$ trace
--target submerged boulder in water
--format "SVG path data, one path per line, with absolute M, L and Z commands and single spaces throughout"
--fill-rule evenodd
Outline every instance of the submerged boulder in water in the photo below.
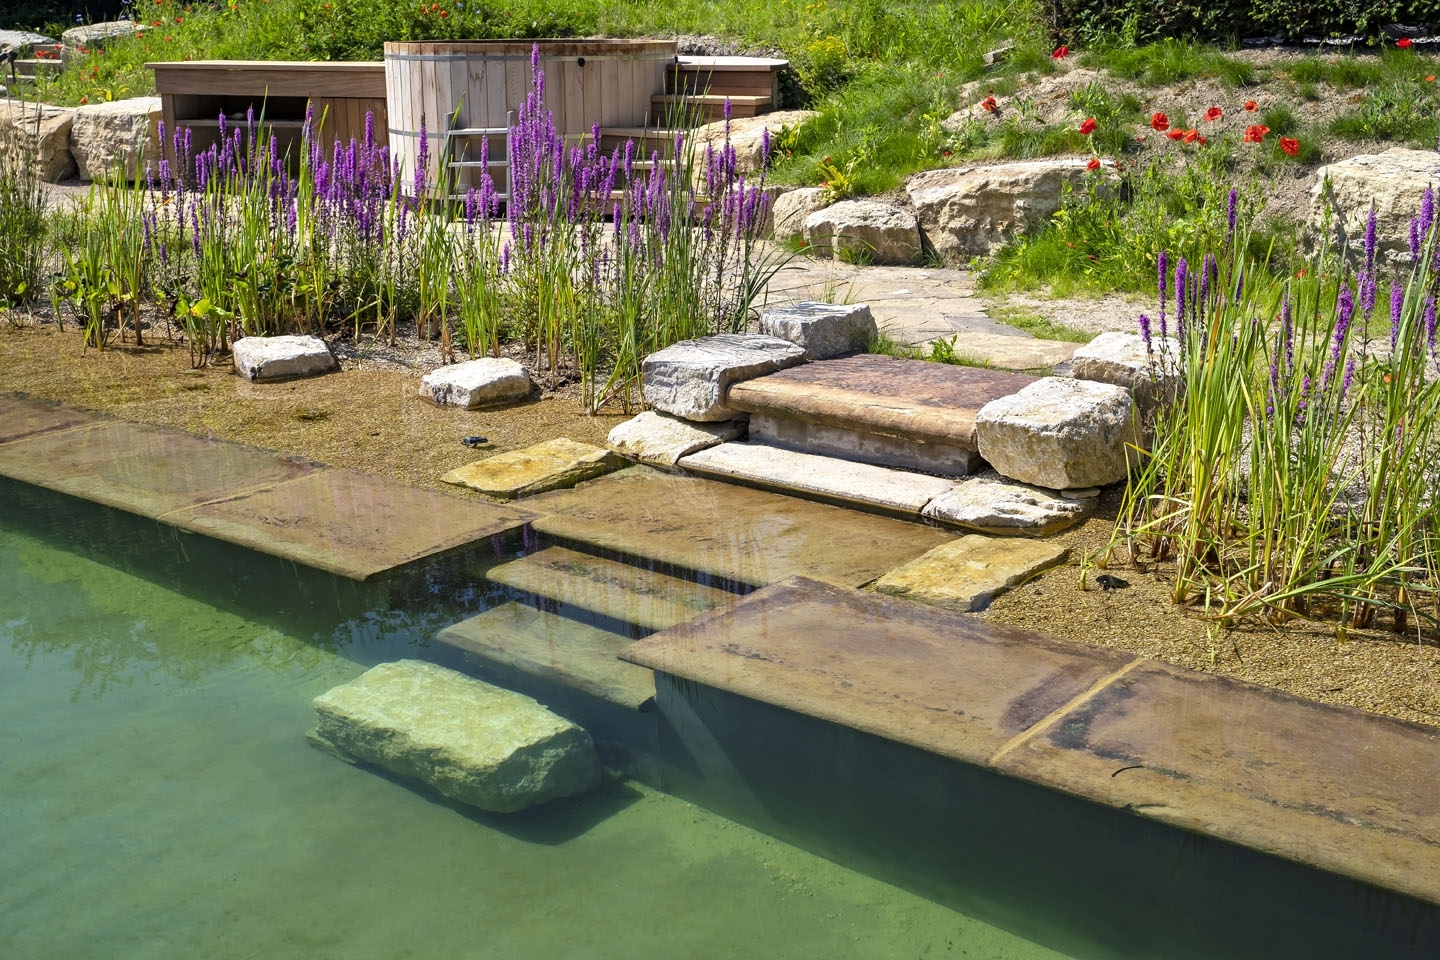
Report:
M 445 796 L 490 812 L 511 812 L 594 788 L 602 773 L 591 737 L 586 731 L 525 696 L 423 661 L 404 660 L 377 665 L 356 679 L 314 698 L 317 726 L 310 736 L 322 746 L 344 757 L 374 764 L 398 775 L 426 783 Z

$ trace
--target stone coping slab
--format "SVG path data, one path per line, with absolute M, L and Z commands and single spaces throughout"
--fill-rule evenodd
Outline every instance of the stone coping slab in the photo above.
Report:
M 1068 547 L 1048 541 L 1016 540 L 971 534 L 935 548 L 919 558 L 888 573 L 873 584 L 878 592 L 966 612 L 982 610 L 997 596 L 1021 584 L 1037 573 L 1063 562 L 1068 555 Z
M 949 344 L 955 355 L 977 361 L 1002 370 L 1019 371 L 1049 370 L 1070 361 L 1083 345 L 1075 342 L 1041 339 L 1026 335 L 1003 334 L 977 330 L 968 330 L 935 339 Z
M 731 442 L 701 450 L 680 459 L 678 465 L 684 469 L 720 478 L 731 479 L 802 496 L 813 496 L 917 517 L 934 498 L 950 492 L 955 485 L 952 480 L 756 443 Z
M 680 458 L 707 447 L 743 437 L 747 427 L 742 421 L 692 422 L 655 411 L 644 411 L 635 417 L 616 426 L 608 434 L 607 445 L 618 454 L 646 463 L 663 466 L 674 466 Z
M 637 711 L 655 697 L 653 672 L 618 658 L 631 642 L 630 638 L 518 602 L 509 602 L 443 629 L 435 636 L 439 642 L 471 654 L 495 666 L 551 681 Z
M 746 412 L 788 416 L 829 426 L 890 432 L 911 440 L 942 440 L 976 450 L 975 419 L 980 409 L 993 400 L 1013 394 L 1036 381 L 1034 377 L 1016 373 L 867 354 L 813 362 L 732 385 L 725 400 L 729 407 Z
M 489 580 L 538 597 L 651 630 L 662 629 L 734 600 L 736 594 L 656 571 L 560 546 L 553 546 L 491 568 L 486 575 Z
M 564 491 L 548 492 L 526 502 L 526 506 L 542 515 L 533 524 L 541 533 L 758 587 L 797 574 L 857 587 L 952 537 L 932 527 L 712 480 L 667 474 L 648 467 L 633 467 Z
M 1176 826 L 1427 901 L 1440 904 L 1440 808 L 1434 801 L 1434 785 L 1440 781 L 1440 730 L 1347 708 L 1320 704 L 1261 687 L 939 610 L 918 610 L 915 604 L 795 578 L 758 591 L 734 604 L 639 641 L 623 655 L 632 662 L 992 770 Z
M 89 411 L 16 395 L 0 395 L 0 443 L 22 439 L 36 434 L 65 429 L 101 420 L 99 415 Z
M 523 526 L 533 515 L 523 510 L 459 498 L 377 476 L 338 469 L 322 469 L 307 476 L 165 514 L 159 519 L 176 526 L 357 580 L 372 579 L 401 566 Z
M 499 499 L 515 499 L 554 489 L 572 487 L 579 482 L 622 468 L 626 462 L 618 455 L 604 448 L 560 437 L 477 461 L 449 471 L 441 477 L 442 482 L 470 488 Z
M 0 445 L 0 475 L 150 518 L 212 500 L 304 476 L 320 468 L 315 465 L 256 448 L 155 426 L 106 420 L 57 432 L 43 433 Z

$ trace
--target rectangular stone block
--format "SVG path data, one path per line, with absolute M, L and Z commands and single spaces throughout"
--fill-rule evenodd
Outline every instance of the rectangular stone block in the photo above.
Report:
M 710 422 L 737 419 L 741 415 L 726 405 L 726 393 L 731 384 L 795 365 L 804 361 L 804 350 L 791 342 L 774 337 L 731 334 L 723 334 L 674 344 L 645 358 L 642 365 L 643 392 L 646 402 L 654 408 L 688 420 Z
M 866 350 L 877 336 L 877 327 L 868 304 L 831 304 L 812 301 L 803 301 L 793 306 L 766 311 L 761 316 L 759 327 L 761 333 L 787 340 L 803 348 L 807 360 L 819 360 Z

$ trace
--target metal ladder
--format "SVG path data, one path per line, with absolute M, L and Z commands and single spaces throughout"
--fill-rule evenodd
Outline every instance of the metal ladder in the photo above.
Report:
M 514 119 L 514 112 L 507 112 L 507 126 L 502 128 L 483 128 L 475 127 L 447 129 L 443 147 L 446 166 L 451 173 L 450 184 L 459 182 L 459 171 L 483 167 L 487 173 L 494 168 L 507 170 L 511 167 L 510 154 L 510 137 Z M 455 150 L 457 143 L 464 147 L 468 138 L 482 137 L 503 137 L 504 149 L 504 159 L 495 159 L 492 155 L 484 165 L 481 161 L 465 159 L 464 149 L 458 156 Z M 505 178 L 506 190 L 497 189 L 495 196 L 502 202 L 508 203 L 510 195 L 510 179 L 507 171 Z M 450 193 L 448 200 L 465 200 L 466 193 Z M 478 157 L 478 148 L 473 154 Z

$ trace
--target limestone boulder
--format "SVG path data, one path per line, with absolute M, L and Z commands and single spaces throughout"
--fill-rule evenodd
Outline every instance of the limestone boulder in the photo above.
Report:
M 1067 157 L 980 166 L 964 166 L 924 171 L 909 178 L 905 189 L 917 212 L 920 227 L 937 253 L 951 260 L 990 255 L 1012 240 L 1045 224 L 1060 207 L 1067 190 L 1082 191 L 1094 183 L 1102 192 L 1112 190 L 1119 174 L 1109 165 L 1098 171 L 1088 171 L 1086 158 Z
M 1420 214 L 1423 194 L 1427 187 L 1440 191 L 1437 157 L 1434 150 L 1415 150 L 1395 147 L 1378 154 L 1359 155 L 1318 168 L 1312 189 L 1306 234 L 1310 244 L 1317 246 L 1322 239 L 1328 239 L 1333 250 L 1348 242 L 1352 257 L 1358 259 L 1362 251 L 1366 224 L 1373 203 L 1377 220 L 1377 251 L 1384 260 L 1407 260 L 1409 253 L 1409 221 Z
M 480 358 L 440 367 L 423 376 L 419 390 L 421 396 L 438 404 L 474 409 L 484 406 L 524 399 L 531 391 L 531 381 L 523 366 L 515 360 L 504 358 Z
M 805 243 L 817 251 L 830 251 L 835 258 L 850 258 L 879 265 L 904 265 L 919 262 L 922 251 L 918 223 L 914 215 L 897 207 L 874 200 L 846 200 L 829 206 L 806 217 L 803 227 Z
M 804 224 L 809 215 L 826 208 L 832 203 L 829 190 L 817 187 L 804 187 L 779 194 L 774 200 L 771 208 L 772 234 L 775 241 L 782 243 L 798 243 L 804 239 Z
M 642 462 L 663 466 L 674 466 L 681 458 L 701 450 L 743 437 L 746 433 L 746 424 L 740 421 L 724 421 L 712 423 L 695 423 L 654 411 L 645 411 L 613 428 L 607 438 L 607 446 L 615 452 Z
M 12 49 L 22 50 L 39 45 L 46 45 L 55 43 L 54 38 L 31 31 L 6 29 L 0 31 L 0 52 Z
M 1097 502 L 1098 490 L 1092 498 L 1070 499 L 1047 490 L 1027 485 L 976 479 L 957 484 L 953 489 L 931 501 L 922 512 L 925 517 L 946 524 L 993 535 L 1043 537 L 1067 528 L 1092 513 Z
M 761 335 L 723 334 L 674 344 L 646 357 L 642 364 L 643 396 L 652 408 L 689 420 L 705 422 L 745 419 L 745 414 L 725 406 L 726 393 L 731 384 L 793 366 L 804 361 L 804 349 L 780 338 Z
M 1149 346 L 1139 334 L 1110 331 L 1103 333 L 1074 352 L 1071 363 L 1071 374 L 1077 379 L 1111 384 L 1129 389 L 1143 414 L 1173 397 L 1180 383 L 1178 366 L 1179 342 L 1174 338 L 1163 338 L 1153 334 Z
M 556 489 L 564 489 L 625 466 L 625 461 L 615 453 L 593 445 L 560 437 L 518 450 L 514 450 L 471 463 L 446 473 L 441 478 L 442 482 L 467 487 L 499 499 L 513 499 Z
M 277 381 L 328 373 L 338 369 L 338 363 L 323 340 L 315 336 L 251 336 L 234 341 L 232 348 L 233 365 L 236 372 L 250 381 Z
M 1016 393 L 987 403 L 976 416 L 976 437 L 980 455 L 1005 477 L 1054 490 L 1102 486 L 1126 478 L 1128 445 L 1138 441 L 1138 416 L 1130 391 L 1120 386 L 1049 376 L 1030 384 Z
M 103 180 L 117 177 L 132 182 L 143 173 L 144 162 L 159 160 L 158 126 L 162 115 L 160 97 L 137 97 L 128 99 L 84 105 L 76 109 L 71 135 L 71 150 L 77 164 L 80 178 L 86 180 Z
M 64 31 L 61 36 L 61 42 L 67 49 L 77 51 L 86 50 L 103 49 L 109 41 L 117 38 L 133 36 L 145 30 L 136 21 L 121 20 L 79 25 Z
M 737 169 L 748 176 L 760 171 L 762 160 L 764 132 L 769 131 L 772 143 L 784 128 L 795 129 L 819 114 L 814 110 L 789 110 L 772 112 L 752 117 L 734 118 L 729 122 L 729 141 L 735 151 Z M 726 138 L 726 123 L 722 120 L 702 125 L 696 131 L 694 137 L 698 149 L 697 157 L 703 159 L 707 144 L 717 151 L 723 148 Z
M 423 661 L 405 660 L 377 665 L 352 681 L 314 698 L 317 723 L 311 739 L 341 756 L 379 766 L 399 776 L 425 783 L 446 797 L 490 812 L 507 813 L 589 790 L 599 783 L 602 771 L 590 736 L 586 731 L 525 696 Z
M 1069 548 L 1046 541 L 997 538 L 971 534 L 934 548 L 915 560 L 885 574 L 874 585 L 875 591 L 964 612 L 983 610 L 999 594 L 1020 585 L 1038 573 L 1065 561 Z
M 0 103 L 0 150 L 12 144 L 34 163 L 40 179 L 46 182 L 57 182 L 73 176 L 77 170 L 71 151 L 71 133 L 76 110 L 49 105 L 18 102 Z
M 877 325 L 867 304 L 831 304 L 812 301 L 803 301 L 793 306 L 766 311 L 761 316 L 758 332 L 789 341 L 805 349 L 805 360 L 820 360 L 866 350 L 878 335 Z

